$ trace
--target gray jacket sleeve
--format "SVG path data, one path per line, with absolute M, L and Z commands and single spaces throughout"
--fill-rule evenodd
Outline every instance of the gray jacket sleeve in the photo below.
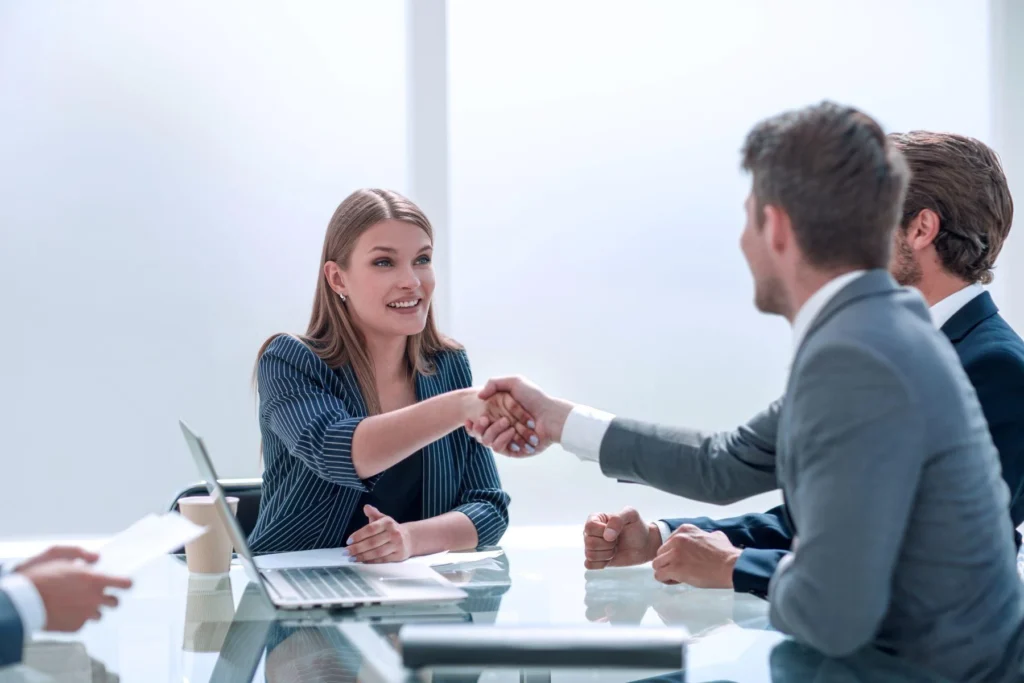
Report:
M 673 494 L 700 501 L 725 504 L 778 488 L 775 467 L 776 438 L 781 398 L 744 425 L 731 432 L 711 433 L 662 426 L 617 418 L 613 421 L 603 439 L 600 448 L 600 463 L 603 473 L 609 477 L 645 484 Z
M 832 345 L 807 358 L 791 387 L 793 424 L 789 427 L 785 471 L 799 473 L 787 490 L 787 506 L 795 526 L 794 552 L 780 563 L 769 585 L 770 621 L 774 627 L 830 656 L 845 656 L 872 642 L 889 606 L 893 573 L 923 465 L 924 433 L 921 417 L 896 369 L 866 349 Z

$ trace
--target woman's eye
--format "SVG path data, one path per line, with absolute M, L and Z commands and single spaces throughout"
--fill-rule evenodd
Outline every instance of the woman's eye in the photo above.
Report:
M 375 261 L 373 265 L 380 267 L 387 267 L 392 265 L 390 259 L 383 258 Z
M 421 265 L 426 265 L 431 263 L 431 257 L 425 255 L 417 258 L 416 264 Z

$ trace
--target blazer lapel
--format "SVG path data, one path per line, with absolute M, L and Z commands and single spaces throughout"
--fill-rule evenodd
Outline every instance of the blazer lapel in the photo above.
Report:
M 425 519 L 440 515 L 451 507 L 457 493 L 457 483 L 453 475 L 454 465 L 450 450 L 451 437 L 447 436 L 424 447 L 422 460 L 423 474 L 423 514 Z M 417 373 L 416 386 L 417 401 L 423 401 L 444 392 L 440 373 L 428 376 Z
M 341 397 L 349 414 L 355 417 L 367 417 L 367 410 L 358 381 L 351 366 L 347 364 L 335 370 L 332 374 L 335 381 L 340 384 L 340 391 L 335 392 Z
M 972 299 L 951 317 L 941 328 L 942 332 L 955 344 L 960 341 L 983 321 L 997 314 L 999 310 L 988 292 L 986 291 Z

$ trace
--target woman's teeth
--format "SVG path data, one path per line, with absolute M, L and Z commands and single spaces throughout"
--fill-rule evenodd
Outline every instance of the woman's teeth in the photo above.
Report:
M 415 306 L 419 304 L 420 298 L 415 300 L 402 302 L 395 302 L 387 304 L 388 307 L 395 308 L 410 308 Z

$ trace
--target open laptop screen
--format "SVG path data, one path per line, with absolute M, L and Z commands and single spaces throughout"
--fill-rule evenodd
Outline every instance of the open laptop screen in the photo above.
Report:
M 269 602 L 270 597 L 266 590 L 256 566 L 245 536 L 237 518 L 232 513 L 223 490 L 218 483 L 218 479 L 204 442 L 184 422 L 179 420 L 179 424 L 197 467 L 211 496 L 214 500 L 217 509 L 223 520 L 236 552 L 250 579 L 260 587 Z

